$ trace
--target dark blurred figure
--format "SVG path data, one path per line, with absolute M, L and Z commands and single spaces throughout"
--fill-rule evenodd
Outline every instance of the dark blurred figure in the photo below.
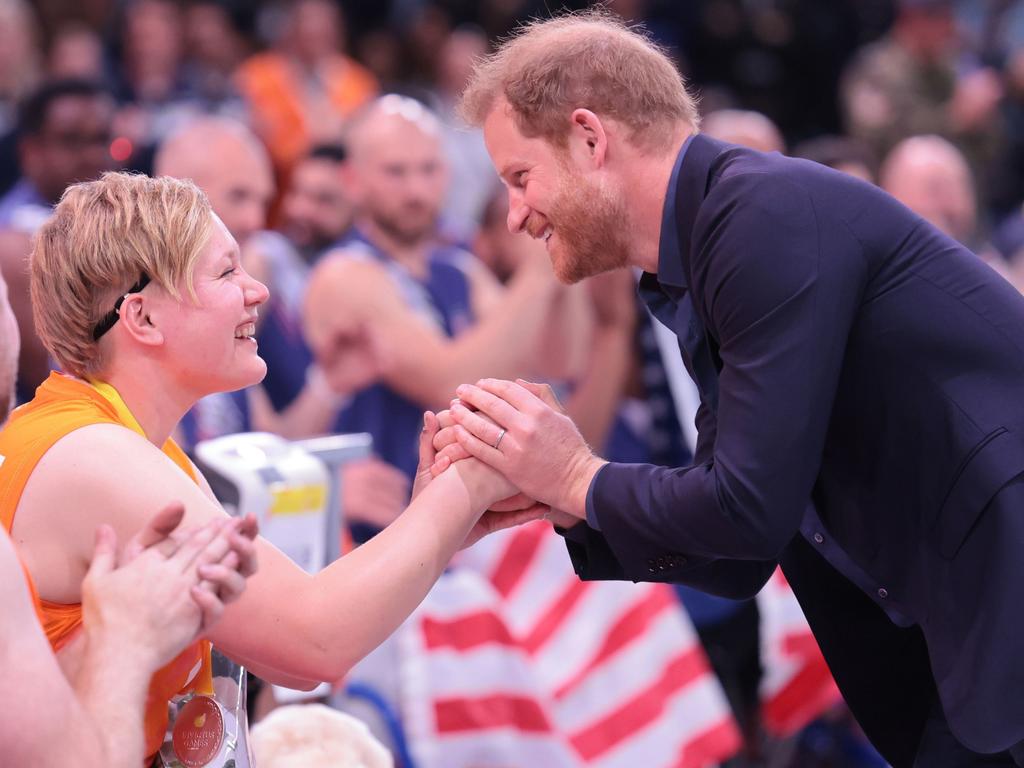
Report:
M 951 0 L 901 0 L 897 18 L 891 30 L 883 39 L 859 52 L 844 76 L 842 98 L 849 134 L 866 142 L 879 157 L 883 157 L 902 139 L 912 135 L 937 134 L 955 142 L 964 153 L 981 189 L 986 189 L 989 168 L 1000 151 L 1002 130 L 999 107 L 1004 87 L 997 72 L 989 67 L 972 64 L 958 34 Z
M 343 145 L 327 144 L 314 147 L 295 167 L 289 188 L 282 201 L 280 230 L 307 263 L 312 263 L 328 248 L 341 239 L 352 223 L 353 209 L 346 192 L 341 169 L 347 157 Z
M 987 182 L 987 201 L 994 215 L 999 218 L 1015 212 L 1024 200 L 1024 46 L 1011 52 L 1004 65 L 1003 78 L 1005 89 L 1005 98 L 1002 104 L 1002 115 L 1006 128 L 1006 146 L 992 167 L 990 176 Z
M 137 0 L 124 6 L 119 33 L 119 56 L 115 72 L 116 92 L 120 107 L 114 131 L 129 141 L 136 152 L 145 153 L 176 129 L 176 111 L 192 96 L 181 69 L 184 53 L 183 26 L 180 5 L 172 0 Z M 148 162 L 141 169 L 149 171 Z
M 19 175 L 16 146 L 16 135 L 18 103 L 37 86 L 40 74 L 40 53 L 38 43 L 37 21 L 31 5 L 23 0 L 0 0 L 0 195 L 7 191 Z
M 993 235 L 993 243 L 1000 252 L 1005 262 L 1008 279 L 1013 283 L 1018 290 L 1024 293 L 1024 212 L 1019 211 L 1000 225 Z
M 434 98 L 434 106 L 441 122 L 443 143 L 450 174 L 450 180 L 443 214 L 445 231 L 456 240 L 467 242 L 472 238 L 483 216 L 486 205 L 499 186 L 499 181 L 487 152 L 480 129 L 467 127 L 455 114 L 455 105 L 460 94 L 467 84 L 474 60 L 488 53 L 488 41 L 480 27 L 466 25 L 453 30 L 442 45 L 438 59 Z
M 62 80 L 45 84 L 25 102 L 20 116 L 18 149 L 22 177 L 0 200 L 0 266 L 10 287 L 10 301 L 21 330 L 20 375 L 18 393 L 20 401 L 30 399 L 35 387 L 49 374 L 48 354 L 35 335 L 29 296 L 27 260 L 31 247 L 31 237 L 70 183 L 94 179 L 113 166 L 110 150 L 114 100 L 102 84 L 84 80 Z
M 683 36 L 682 50 L 689 65 L 688 77 L 702 94 L 705 108 L 738 105 L 761 112 L 775 122 L 790 143 L 825 132 L 839 132 L 840 120 L 835 95 L 842 70 L 857 47 L 881 33 L 891 17 L 891 0 L 836 0 L 826 3 L 815 0 L 765 0 L 755 3 L 738 0 L 695 0 L 683 3 L 667 3 L 662 13 L 672 13 Z
M 95 80 L 106 80 L 109 76 L 103 43 L 96 31 L 82 23 L 72 22 L 60 27 L 53 36 L 47 55 L 46 68 L 48 77 L 54 79 L 76 78 Z
M 792 151 L 792 156 L 810 160 L 854 176 L 870 183 L 875 183 L 877 161 L 865 145 L 853 139 L 836 135 L 824 135 L 799 143 Z
M 251 45 L 244 32 L 251 23 L 241 2 L 230 3 L 226 0 L 190 0 L 185 7 L 183 19 L 183 36 L 188 55 L 185 61 L 185 77 L 195 98 L 199 99 L 209 110 L 241 116 L 242 111 L 241 96 L 233 82 L 235 70 L 250 52 Z

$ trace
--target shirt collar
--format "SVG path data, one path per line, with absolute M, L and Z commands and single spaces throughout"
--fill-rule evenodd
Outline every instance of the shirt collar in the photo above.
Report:
M 678 256 L 680 252 L 679 233 L 677 218 L 677 193 L 679 177 L 685 156 L 693 138 L 692 134 L 684 142 L 678 153 L 670 176 L 663 206 L 662 222 L 659 242 L 657 279 L 660 284 L 686 289 L 687 282 L 682 263 Z

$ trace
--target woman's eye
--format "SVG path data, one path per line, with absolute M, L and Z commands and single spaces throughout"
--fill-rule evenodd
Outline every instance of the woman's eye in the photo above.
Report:
M 222 273 L 221 277 L 226 277 L 234 274 L 238 271 L 236 267 L 230 267 L 223 273 Z

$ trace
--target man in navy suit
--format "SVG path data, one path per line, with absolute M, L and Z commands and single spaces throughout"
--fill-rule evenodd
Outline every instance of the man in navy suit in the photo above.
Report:
M 755 594 L 779 563 L 793 587 L 848 703 L 874 744 L 894 766 L 1024 765 L 1024 299 L 975 256 L 875 187 L 815 164 L 720 143 L 700 135 L 695 107 L 670 61 L 641 36 L 600 13 L 532 23 L 479 66 L 462 102 L 466 118 L 484 127 L 488 149 L 510 193 L 509 227 L 545 240 L 557 275 L 567 283 L 628 264 L 644 270 L 639 291 L 653 312 L 676 332 L 684 361 L 701 394 L 694 465 L 675 469 L 607 463 L 595 456 L 542 388 L 523 382 L 483 381 L 459 388 L 447 456 L 475 455 L 502 471 L 527 494 L 551 506 L 581 578 L 681 582 L 735 599 Z

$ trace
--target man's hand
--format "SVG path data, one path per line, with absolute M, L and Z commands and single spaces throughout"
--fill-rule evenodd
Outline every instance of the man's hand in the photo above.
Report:
M 549 508 L 522 494 L 516 494 L 494 504 L 481 515 L 460 548 L 469 547 L 488 534 L 547 516 L 550 512 Z M 437 458 L 434 445 L 439 431 L 442 417 L 448 424 L 453 424 L 449 412 L 445 411 L 438 415 L 428 411 L 424 415 L 424 425 L 419 444 L 419 464 L 413 490 L 413 499 L 435 477 L 451 467 L 451 461 L 446 457 Z M 471 466 L 461 468 L 468 473 L 493 473 L 493 470 L 483 465 Z M 467 453 L 461 460 L 474 460 Z
M 591 481 L 604 462 L 593 455 L 571 420 L 562 413 L 549 388 L 520 381 L 514 382 L 486 379 L 475 385 L 463 385 L 457 390 L 460 400 L 452 405 L 451 416 L 456 423 L 454 434 L 459 446 L 468 454 L 495 468 L 528 496 L 581 519 L 585 518 L 586 495 Z M 444 450 L 450 460 L 452 451 Z
M 118 559 L 115 533 L 108 525 L 98 527 L 93 560 L 82 586 L 83 622 L 87 638 L 103 638 L 156 670 L 211 627 L 222 615 L 224 603 L 237 598 L 244 589 L 246 577 L 256 570 L 252 538 L 255 534 L 254 521 L 245 518 L 217 519 L 182 536 L 176 530 L 185 512 L 179 503 L 160 512 L 126 547 Z

